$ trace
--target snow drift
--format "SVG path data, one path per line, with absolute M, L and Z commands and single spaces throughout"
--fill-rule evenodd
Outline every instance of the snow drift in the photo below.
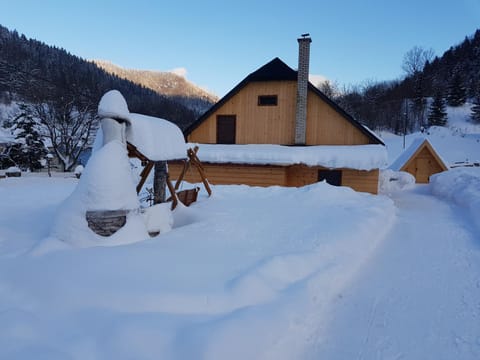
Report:
M 433 175 L 430 181 L 432 189 L 432 193 L 440 197 L 450 200 L 467 209 L 476 225 L 480 229 L 480 167 L 472 167 L 470 168 L 456 168 L 449 171 Z

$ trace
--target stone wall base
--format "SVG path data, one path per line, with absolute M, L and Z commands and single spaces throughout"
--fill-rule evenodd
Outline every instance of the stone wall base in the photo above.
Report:
M 86 218 L 88 225 L 88 227 L 98 235 L 107 237 L 112 235 L 126 224 L 126 217 L 129 211 L 130 210 L 98 210 L 94 211 L 86 211 Z

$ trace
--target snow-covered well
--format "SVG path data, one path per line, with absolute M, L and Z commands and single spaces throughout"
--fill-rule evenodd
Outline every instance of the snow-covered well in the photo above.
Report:
M 95 149 L 83 172 L 78 185 L 72 194 L 59 209 L 51 234 L 52 238 L 80 247 L 100 245 L 115 245 L 136 242 L 148 238 L 148 233 L 168 232 L 172 225 L 172 216 L 168 206 L 158 207 L 142 213 L 136 191 L 136 185 L 127 154 L 127 141 L 131 142 L 139 150 L 151 160 L 155 161 L 186 158 L 186 144 L 179 128 L 168 121 L 138 114 L 131 114 L 124 98 L 118 91 L 113 90 L 106 93 L 100 101 L 98 112 L 102 125 L 95 142 Z
M 115 245 L 140 241 L 148 237 L 143 218 L 139 211 L 139 204 L 125 146 L 120 141 L 111 141 L 92 155 L 84 170 L 77 186 L 70 197 L 66 199 L 57 212 L 51 235 L 58 240 L 80 247 L 104 245 Z M 124 210 L 128 213 L 125 226 L 108 238 L 95 234 L 88 226 L 86 216 L 87 211 L 113 211 L 115 210 Z

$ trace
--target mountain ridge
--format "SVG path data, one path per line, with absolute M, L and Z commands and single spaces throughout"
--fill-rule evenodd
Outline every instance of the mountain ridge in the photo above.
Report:
M 90 61 L 107 72 L 114 75 L 150 89 L 159 94 L 176 98 L 179 102 L 197 112 L 204 112 L 214 103 L 218 100 L 218 97 L 212 94 L 191 82 L 182 76 L 168 71 L 161 71 L 149 70 L 126 68 L 118 65 L 108 60 L 94 59 Z

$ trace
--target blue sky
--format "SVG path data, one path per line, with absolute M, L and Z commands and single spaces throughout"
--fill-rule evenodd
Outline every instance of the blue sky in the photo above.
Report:
M 221 97 L 251 72 L 277 56 L 293 68 L 297 67 L 297 37 L 304 32 L 312 36 L 310 73 L 322 75 L 342 85 L 357 84 L 370 80 L 389 80 L 402 76 L 401 64 L 404 54 L 414 46 L 432 48 L 438 56 L 451 46 L 460 42 L 480 27 L 480 0 L 408 0 L 390 1 L 386 0 L 340 1 L 307 0 L 229 1 L 190 0 L 162 1 L 137 0 L 133 1 L 0 0 L 0 24 L 48 44 L 64 48 L 70 52 L 83 58 L 108 60 L 122 67 L 164 71 L 179 68 L 186 69 L 186 78 Z

